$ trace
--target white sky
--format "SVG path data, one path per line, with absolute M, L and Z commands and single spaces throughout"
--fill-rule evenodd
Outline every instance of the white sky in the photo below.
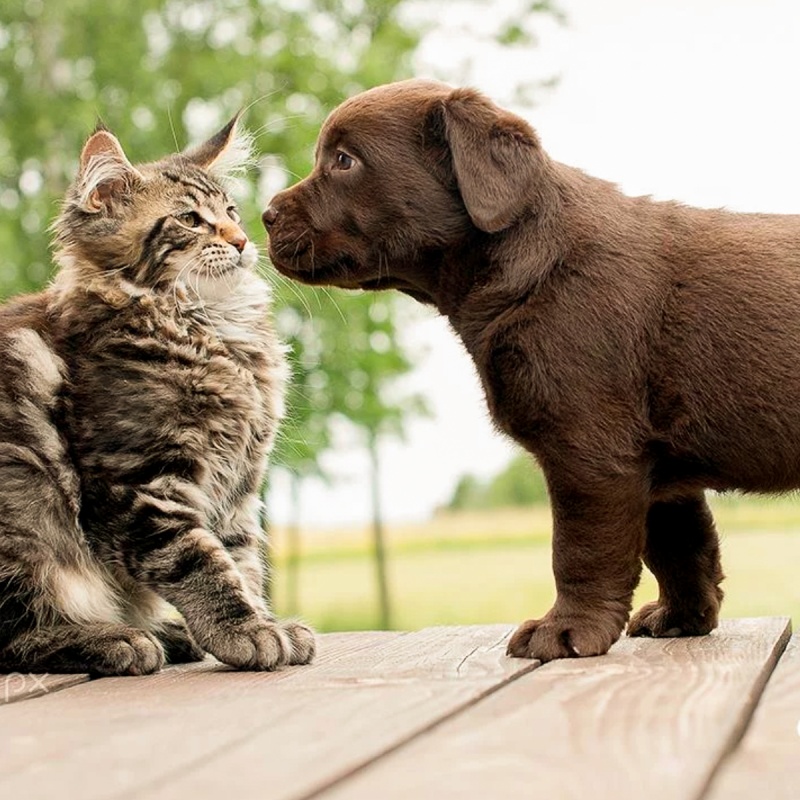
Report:
M 705 206 L 724 206 L 737 210 L 800 213 L 800 111 L 800 1 L 789 0 L 559 0 L 570 21 L 564 28 L 546 21 L 540 26 L 539 46 L 516 56 L 472 44 L 469 82 L 503 104 L 510 105 L 513 81 L 559 75 L 559 85 L 538 95 L 535 108 L 517 109 L 535 126 L 550 156 L 617 183 L 624 191 Z M 382 486 L 385 518 L 390 522 L 423 519 L 449 498 L 458 476 L 467 471 L 486 477 L 498 471 L 511 456 L 511 445 L 491 429 L 473 367 L 443 320 L 424 311 L 407 327 L 408 340 L 429 350 L 408 385 L 426 395 L 436 417 L 409 425 L 407 441 L 384 443 Z M 370 518 L 366 457 L 355 451 L 333 457 L 330 463 L 348 477 L 329 488 L 310 482 L 302 492 L 303 524 L 317 526 L 362 523 Z M 464 60 L 464 33 L 454 24 L 431 37 L 420 53 L 419 74 L 441 74 Z M 284 522 L 288 513 L 287 485 L 278 478 L 269 505 L 274 522 Z

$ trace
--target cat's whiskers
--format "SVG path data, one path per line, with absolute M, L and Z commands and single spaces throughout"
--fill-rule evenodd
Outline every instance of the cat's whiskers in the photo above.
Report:
M 114 276 L 129 269 L 131 265 L 125 265 L 112 269 L 103 270 L 102 275 L 105 276 Z
M 307 313 L 309 319 L 313 319 L 313 313 L 308 301 L 298 286 L 292 281 L 276 271 L 266 279 L 271 282 L 274 281 L 276 285 L 288 288 L 297 299 Z
M 255 139 L 274 129 L 282 126 L 285 129 L 291 127 L 285 125 L 286 122 L 298 119 L 305 119 L 307 115 L 299 114 L 294 115 L 287 115 L 267 121 L 264 125 L 250 132 Z M 290 171 L 286 170 L 287 174 Z
M 336 300 L 335 295 L 326 287 L 323 286 L 319 287 L 322 291 L 328 298 L 331 303 L 338 313 L 343 323 L 347 325 L 347 320 L 344 314 Z
M 172 289 L 173 299 L 176 307 L 180 307 L 181 303 L 177 293 L 178 289 L 181 285 L 185 286 L 189 299 L 204 308 L 204 303 L 198 290 L 199 286 L 192 287 L 191 280 L 193 274 L 197 277 L 197 271 L 195 267 L 202 262 L 202 254 L 197 254 L 190 257 L 180 269 L 172 283 Z
M 259 269 L 259 274 L 263 277 L 276 289 L 276 294 L 278 287 L 287 287 L 297 299 L 308 315 L 309 319 L 313 319 L 313 312 L 306 298 L 296 283 L 274 269 L 266 271 Z M 256 245 L 258 252 L 263 254 L 264 262 L 269 261 L 265 246 Z
M 301 456 L 305 449 L 301 449 L 301 445 L 307 445 L 307 440 L 302 437 L 290 437 L 285 433 L 283 428 L 279 428 L 276 437 L 276 442 L 280 441 L 292 453 L 297 456 Z

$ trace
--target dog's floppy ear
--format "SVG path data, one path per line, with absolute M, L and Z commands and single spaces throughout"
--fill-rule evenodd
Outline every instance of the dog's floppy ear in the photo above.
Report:
M 544 157 L 534 130 L 521 118 L 500 108 L 480 93 L 471 89 L 456 89 L 442 101 L 443 131 L 450 151 L 457 184 L 468 214 L 476 227 L 492 234 L 511 225 L 525 210 L 533 207 L 537 193 L 537 183 L 543 171 Z

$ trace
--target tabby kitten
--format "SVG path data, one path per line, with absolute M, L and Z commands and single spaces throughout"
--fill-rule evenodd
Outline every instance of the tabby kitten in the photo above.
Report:
M 313 632 L 300 623 L 275 621 L 263 599 L 258 492 L 281 412 L 285 369 L 282 350 L 268 321 L 269 289 L 253 272 L 257 251 L 242 230 L 236 208 L 225 189 L 225 175 L 243 149 L 235 119 L 202 146 L 134 167 L 111 132 L 99 128 L 83 147 L 78 174 L 55 225 L 59 271 L 47 291 L 13 300 L 0 309 L 0 638 L 0 671 L 88 672 L 105 675 L 154 673 L 162 664 L 199 660 L 208 652 L 227 664 L 247 670 L 310 662 L 314 652 Z

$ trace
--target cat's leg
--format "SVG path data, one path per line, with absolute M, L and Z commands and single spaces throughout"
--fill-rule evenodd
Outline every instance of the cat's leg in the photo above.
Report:
M 35 628 L 15 637 L 0 653 L 0 672 L 40 672 L 89 673 L 102 676 L 121 675 L 142 675 L 156 672 L 164 665 L 164 652 L 159 641 L 150 633 L 127 625 L 108 623 L 85 625 L 64 623 L 45 627 Z
M 0 493 L 0 672 L 87 672 L 103 675 L 142 674 L 158 670 L 165 661 L 161 645 L 146 631 L 123 624 L 118 588 L 112 576 L 93 558 L 75 518 L 49 474 L 17 449 L 12 455 L 0 443 L 0 476 L 5 486 Z
M 133 581 L 126 575 L 119 575 L 118 580 L 123 588 L 125 620 L 134 626 L 148 631 L 161 643 L 168 664 L 179 664 L 196 662 L 204 660 L 206 653 L 195 640 L 184 621 L 177 611 L 153 590 Z
M 724 577 L 721 567 L 718 538 L 710 510 L 702 493 L 680 499 L 653 503 L 647 515 L 647 536 L 644 557 L 645 563 L 659 581 L 659 599 L 643 606 L 631 619 L 628 625 L 628 635 L 663 637 L 707 634 L 716 627 L 723 593 L 719 585 Z
M 221 526 L 219 537 L 232 556 L 254 603 L 272 619 L 274 618 L 267 605 L 264 595 L 266 576 L 265 554 L 266 550 L 266 540 L 261 525 L 258 512 L 261 502 L 257 495 L 249 495 Z M 305 624 L 296 620 L 284 620 L 279 623 L 290 638 L 292 645 L 292 651 L 288 664 L 307 664 L 314 658 L 316 646 L 314 632 Z
M 9 458 L 8 452 L 0 444 L 0 476 L 5 482 L 4 491 L 0 491 L 0 672 L 87 672 L 100 675 L 140 675 L 158 670 L 164 663 L 163 649 L 157 640 L 144 630 L 122 623 L 123 616 L 117 586 L 112 576 L 94 560 L 81 531 L 46 472 L 32 467 L 31 460 Z M 15 491 L 17 481 L 26 487 L 24 494 Z M 30 503 L 30 496 L 36 497 L 36 503 Z
M 231 555 L 207 526 L 211 510 L 209 500 L 196 484 L 175 476 L 162 476 L 140 487 L 121 486 L 113 488 L 111 494 L 115 501 L 114 517 L 125 524 L 118 544 L 130 576 L 155 590 L 181 613 L 199 645 L 225 663 L 243 669 L 272 669 L 292 661 L 294 649 L 291 634 L 265 611 L 264 606 L 256 601 Z
M 63 364 L 35 331 L 21 328 L 0 340 L 4 369 L 0 386 L 0 669 L 7 671 L 65 671 L 104 674 L 140 674 L 157 670 L 163 662 L 162 648 L 149 634 L 122 623 L 118 589 L 112 576 L 95 557 L 78 522 L 80 482 L 51 415 L 60 389 Z
M 163 647 L 167 664 L 181 664 L 201 661 L 206 658 L 206 653 L 196 641 L 182 618 L 175 619 L 160 619 L 151 630 Z

